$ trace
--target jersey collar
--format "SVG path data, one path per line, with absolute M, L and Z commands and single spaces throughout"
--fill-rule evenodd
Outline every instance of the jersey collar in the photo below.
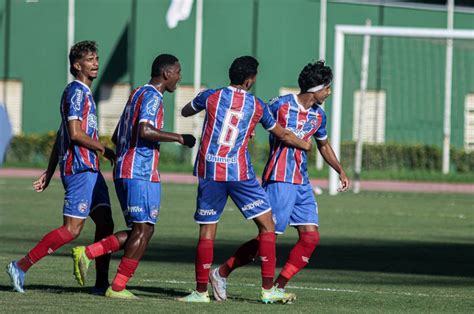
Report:
M 163 94 L 153 85 L 149 84 L 145 84 L 144 86 L 148 86 L 152 87 L 155 91 L 159 93 L 159 94 L 163 99 Z
M 76 82 L 82 85 L 90 92 L 91 92 L 90 87 L 84 83 L 79 80 L 75 79 L 77 80 L 73 80 Z

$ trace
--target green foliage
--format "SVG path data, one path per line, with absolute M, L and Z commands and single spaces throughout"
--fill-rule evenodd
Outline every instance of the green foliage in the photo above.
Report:
M 362 169 L 365 171 L 380 170 L 394 171 L 405 170 L 441 171 L 442 153 L 441 149 L 435 146 L 416 144 L 406 144 L 388 143 L 386 144 L 364 144 L 363 151 Z M 55 137 L 55 132 L 49 132 L 41 135 L 22 135 L 14 137 L 7 153 L 6 160 L 10 163 L 20 162 L 34 164 L 47 163 Z M 160 165 L 172 167 L 191 164 L 191 150 L 175 143 L 162 143 L 160 150 Z M 474 152 L 466 152 L 461 150 L 451 149 L 451 168 L 457 173 L 466 173 L 474 171 Z M 255 165 L 264 165 L 268 157 L 269 147 L 267 143 L 262 144 L 255 141 L 249 141 L 249 150 L 252 161 Z M 352 171 L 354 163 L 355 142 L 344 142 L 341 146 L 341 159 L 347 171 Z M 114 148 L 110 138 L 103 136 L 100 141 L 106 146 Z M 314 163 L 315 153 L 309 155 L 308 165 Z

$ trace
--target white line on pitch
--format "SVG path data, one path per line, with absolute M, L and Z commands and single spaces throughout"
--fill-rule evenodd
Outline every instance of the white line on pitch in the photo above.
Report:
M 467 296 L 453 295 L 445 295 L 431 294 L 421 293 L 399 292 L 394 292 L 372 291 L 366 291 L 346 289 L 325 288 L 311 287 L 296 286 L 288 285 L 287 288 L 294 289 L 305 290 L 324 291 L 333 292 L 356 293 L 363 293 L 368 294 L 372 293 L 376 294 L 397 295 L 411 296 L 420 297 L 434 297 L 457 298 L 463 298 L 474 299 L 474 297 Z M 161 280 L 145 279 L 142 281 L 149 282 L 153 282 L 171 284 L 181 284 L 192 285 L 196 282 L 181 281 L 177 280 Z M 258 285 L 252 284 L 237 284 L 227 283 L 228 286 L 252 287 L 256 287 Z

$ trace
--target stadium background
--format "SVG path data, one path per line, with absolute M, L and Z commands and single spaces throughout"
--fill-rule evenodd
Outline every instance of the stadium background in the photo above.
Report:
M 258 81 L 253 92 L 265 101 L 277 96 L 281 88 L 296 88 L 298 72 L 308 62 L 318 60 L 319 24 L 319 0 L 205 0 L 204 5 L 202 68 L 202 85 L 206 87 L 224 86 L 228 83 L 227 68 L 236 56 L 247 54 L 256 56 L 261 63 Z M 126 100 L 129 88 L 145 83 L 149 77 L 149 66 L 156 54 L 168 52 L 177 55 L 183 67 L 182 87 L 193 89 L 195 6 L 190 18 L 173 29 L 167 27 L 165 17 L 170 1 L 139 0 L 117 0 L 111 1 L 77 0 L 75 11 L 75 41 L 94 39 L 100 44 L 101 69 L 98 80 L 93 85 L 95 97 L 99 104 L 99 122 L 102 126 L 102 134 L 111 133 Z M 52 0 L 30 1 L 14 1 L 0 0 L 0 42 L 5 43 L 0 51 L 0 78 L 20 84 L 20 89 L 7 91 L 10 95 L 16 92 L 21 93 L 21 131 L 25 133 L 41 133 L 56 129 L 59 122 L 58 108 L 59 96 L 67 81 L 67 1 Z M 444 45 L 438 45 L 436 57 L 430 67 L 440 64 L 429 78 L 433 82 L 418 82 L 416 77 L 385 79 L 396 64 L 412 60 L 410 67 L 424 71 L 419 61 L 425 57 L 426 49 L 420 51 L 419 45 L 407 45 L 401 54 L 396 52 L 377 58 L 381 48 L 381 44 L 372 44 L 371 63 L 368 90 L 386 90 L 385 142 L 434 144 L 438 146 L 442 144 L 443 104 L 444 91 L 440 90 L 427 102 L 419 102 L 416 94 L 432 92 L 433 86 L 444 86 Z M 326 61 L 333 66 L 334 26 L 338 24 L 350 24 L 363 25 L 368 17 L 373 25 L 446 28 L 446 12 L 443 6 L 413 5 L 382 5 L 344 1 L 328 1 Z M 462 149 L 464 141 L 464 104 L 467 94 L 474 92 L 474 63 L 472 43 L 467 49 L 454 48 L 453 96 L 451 145 Z M 344 72 L 344 88 L 343 104 L 351 104 L 343 112 L 342 140 L 353 140 L 353 93 L 359 86 L 360 62 L 356 62 Z M 474 9 L 456 7 L 454 29 L 474 28 Z M 166 94 L 165 99 L 165 130 L 176 129 L 174 114 L 177 95 Z M 353 59 L 360 60 L 362 45 L 360 41 L 350 53 Z M 264 143 L 266 136 L 260 127 L 257 140 Z M 412 80 L 416 88 L 405 90 L 406 80 Z M 401 92 L 405 92 L 404 101 L 396 101 Z M 331 98 L 327 103 L 330 112 Z

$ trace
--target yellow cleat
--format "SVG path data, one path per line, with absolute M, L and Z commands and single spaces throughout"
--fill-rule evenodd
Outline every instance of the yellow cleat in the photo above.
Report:
M 125 289 L 121 291 L 115 291 L 110 287 L 106 290 L 105 297 L 120 299 L 139 299 L 139 298 L 129 291 Z
M 292 303 L 295 299 L 296 301 L 296 295 L 293 293 L 288 293 L 283 289 L 275 287 L 271 287 L 273 288 L 267 290 L 262 288 L 261 295 L 261 301 L 266 304 L 271 303 L 281 303 L 285 304 L 288 303 Z
M 88 268 L 91 261 L 87 256 L 85 252 L 85 246 L 79 246 L 72 249 L 72 254 L 74 266 L 74 275 L 76 280 L 79 284 L 80 286 L 84 286 L 87 275 Z
M 184 297 L 179 298 L 175 299 L 182 302 L 187 302 L 204 303 L 208 303 L 210 302 L 210 298 L 208 293 L 207 291 L 205 292 L 200 293 L 200 292 L 193 290 L 192 293 Z

